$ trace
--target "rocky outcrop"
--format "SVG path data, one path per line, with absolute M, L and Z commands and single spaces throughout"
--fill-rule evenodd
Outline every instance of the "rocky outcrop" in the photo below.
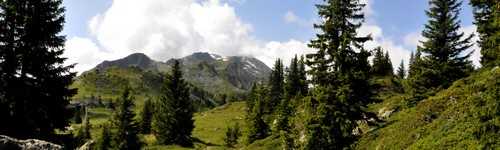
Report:
M 2 135 L 0 135 L 0 150 L 62 150 L 63 148 L 62 146 L 52 143 L 40 140 L 34 139 L 21 140 Z
M 84 145 L 83 145 L 76 150 L 92 150 L 92 148 L 95 144 L 96 143 L 92 140 L 87 141 Z

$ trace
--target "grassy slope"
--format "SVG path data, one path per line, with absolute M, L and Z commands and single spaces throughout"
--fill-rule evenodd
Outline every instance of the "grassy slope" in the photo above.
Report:
M 500 68 L 489 70 L 484 70 L 476 73 L 470 77 L 457 81 L 449 88 L 440 92 L 436 95 L 420 102 L 414 107 L 403 110 L 391 116 L 387 121 L 385 125 L 366 134 L 361 138 L 356 148 L 359 149 L 491 149 L 495 147 L 500 147 Z M 386 102 L 394 103 L 394 99 Z
M 244 102 L 235 102 L 204 112 L 196 113 L 194 117 L 195 123 L 195 128 L 193 132 L 193 137 L 199 140 L 195 144 L 194 149 L 200 149 L 204 148 L 215 149 L 229 149 L 223 146 L 224 144 L 223 139 L 225 135 L 226 127 L 233 124 L 237 122 L 241 125 L 242 129 L 244 129 L 245 123 L 244 119 L 245 115 L 245 107 L 246 107 Z M 98 139 L 100 135 L 101 130 L 101 126 L 109 121 L 112 115 L 112 111 L 110 109 L 98 108 L 94 108 L 90 110 L 89 115 L 91 119 L 90 122 L 92 126 L 91 130 L 91 134 L 94 139 Z M 154 136 L 150 135 L 141 135 L 141 138 L 146 145 L 145 149 L 193 149 L 191 148 L 185 148 L 177 146 L 172 146 L 156 145 L 155 142 Z M 78 128 L 81 126 L 78 124 L 74 124 L 73 127 Z M 240 139 L 241 143 L 245 139 Z

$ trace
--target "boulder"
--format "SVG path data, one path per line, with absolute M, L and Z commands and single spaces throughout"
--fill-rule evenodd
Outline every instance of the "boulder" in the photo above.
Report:
M 0 149 L 3 150 L 3 149 L 10 150 L 61 150 L 64 148 L 60 145 L 40 140 L 34 139 L 21 140 L 9 137 L 4 135 L 0 135 Z

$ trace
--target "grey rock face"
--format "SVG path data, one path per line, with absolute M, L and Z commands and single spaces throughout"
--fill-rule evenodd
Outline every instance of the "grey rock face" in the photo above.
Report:
M 179 59 L 183 66 L 184 77 L 189 81 L 209 92 L 224 91 L 228 90 L 238 92 L 249 90 L 254 82 L 266 80 L 271 72 L 271 69 L 258 59 L 252 57 L 238 56 L 223 57 L 219 55 L 201 52 L 199 52 Z M 95 69 L 102 70 L 111 67 L 125 68 L 132 67 L 137 67 L 143 70 L 146 70 L 162 72 L 168 72 L 175 59 L 171 59 L 165 62 L 154 61 L 144 54 L 136 53 L 121 59 L 112 61 L 106 61 L 98 65 Z
M 62 150 L 63 148 L 62 146 L 48 142 L 40 140 L 34 139 L 20 140 L 6 136 L 2 135 L 0 135 L 0 150 Z

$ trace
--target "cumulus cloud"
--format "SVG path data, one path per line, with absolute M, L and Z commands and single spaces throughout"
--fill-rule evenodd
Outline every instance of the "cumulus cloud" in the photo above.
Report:
M 470 59 L 476 67 L 481 67 L 480 61 L 481 57 L 480 48 L 478 44 L 479 39 L 480 41 L 477 31 L 477 26 L 473 25 L 469 25 L 471 26 L 462 27 L 460 30 L 461 33 L 462 31 L 465 35 L 466 38 L 469 35 L 474 34 L 475 36 L 473 37 L 471 42 L 475 43 L 474 44 L 470 49 L 466 51 L 466 53 L 473 52 L 470 58 Z
M 375 48 L 380 46 L 383 50 L 388 52 L 389 54 L 394 68 L 397 68 L 402 60 L 407 64 L 411 53 L 411 51 L 406 49 L 403 45 L 400 45 L 394 42 L 393 39 L 387 38 L 384 34 L 383 30 L 376 22 L 376 21 L 371 19 L 376 13 L 372 8 L 374 0 L 362 0 L 361 3 L 366 4 L 365 8 L 363 10 L 367 19 L 367 22 L 361 26 L 361 27 L 358 31 L 358 36 L 365 36 L 370 35 L 373 40 L 365 43 L 365 49 L 371 50 Z
M 99 63 L 98 60 L 102 60 L 101 56 L 102 58 L 101 52 L 96 44 L 89 39 L 85 38 L 75 37 L 66 41 L 65 46 L 65 52 L 62 57 L 70 58 L 65 62 L 65 65 L 76 64 L 74 71 L 83 71 L 88 70 L 94 67 Z
M 270 66 L 275 58 L 281 58 L 287 61 L 297 54 L 304 54 L 311 51 L 304 42 L 291 39 L 287 41 L 260 41 L 251 35 L 252 29 L 251 25 L 242 21 L 235 12 L 233 7 L 229 3 L 241 4 L 246 0 L 140 0 L 113 0 L 111 7 L 104 12 L 96 15 L 89 20 L 88 27 L 91 37 L 84 38 L 78 37 L 70 38 L 66 43 L 66 51 L 65 56 L 69 58 L 69 62 L 78 64 L 75 69 L 80 72 L 90 69 L 104 60 L 114 60 L 138 52 L 144 53 L 156 60 L 165 61 L 171 58 L 182 57 L 200 51 L 214 53 L 227 56 L 239 55 L 248 56 L 253 56 L 263 61 Z
M 298 21 L 298 18 L 295 14 L 295 13 L 291 11 L 287 11 L 287 12 L 284 16 L 284 18 L 285 22 L 290 23 L 294 23 Z

